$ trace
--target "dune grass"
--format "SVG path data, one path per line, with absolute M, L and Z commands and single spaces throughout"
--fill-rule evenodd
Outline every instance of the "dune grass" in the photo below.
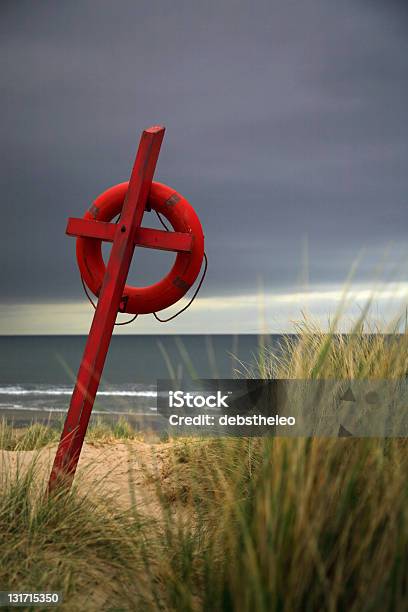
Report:
M 97 490 L 83 498 L 74 488 L 71 494 L 45 500 L 37 495 L 35 459 L 28 470 L 3 483 L 0 499 L 0 582 L 6 588 L 64 591 L 65 603 L 61 610 L 117 610 L 403 610 L 406 602 L 408 569 L 407 548 L 407 455 L 405 442 L 396 440 L 322 440 L 257 439 L 253 440 L 218 440 L 175 444 L 168 457 L 165 470 L 156 476 L 157 495 L 160 501 L 161 515 L 147 518 L 136 506 L 125 512 L 117 510 L 113 499 L 99 498 Z
M 52 427 L 38 423 L 32 423 L 28 428 L 15 428 L 11 423 L 4 418 L 0 422 L 0 449 L 18 451 L 28 451 L 40 448 L 52 442 L 58 441 L 60 434 L 57 429 L 53 429 Z
M 82 497 L 75 488 L 70 494 L 48 499 L 35 494 L 39 468 L 34 459 L 30 468 L 12 478 L 4 478 L 0 496 L 0 582 L 4 588 L 64 591 L 63 610 L 260 611 L 375 611 L 408 609 L 408 459 L 406 439 L 318 439 L 256 438 L 248 439 L 178 440 L 164 446 L 165 460 L 145 474 L 155 488 L 160 510 L 157 515 L 145 516 L 140 497 L 126 512 L 118 510 L 114 499 L 98 496 L 97 489 Z M 405 377 L 407 369 L 407 335 L 391 336 L 364 333 L 360 324 L 347 336 L 320 332 L 313 324 L 303 321 L 299 340 L 286 339 L 283 353 L 276 357 L 266 346 L 252 366 L 246 366 L 247 374 L 265 377 L 300 378 L 386 378 Z M 132 437 L 126 429 L 124 433 L 132 456 Z
M 370 324 L 364 317 L 356 323 L 350 323 L 348 330 L 343 333 L 337 331 L 338 319 L 333 320 L 327 331 L 323 331 L 319 325 L 311 319 L 305 317 L 294 325 L 294 333 L 283 337 L 278 351 L 269 345 L 261 346 L 252 364 L 238 364 L 237 371 L 240 376 L 250 376 L 262 378 L 293 379 L 393 379 L 405 378 L 408 372 L 408 330 L 399 334 L 400 322 L 398 318 L 389 325 Z
M 39 449 L 52 443 L 58 443 L 61 434 L 62 423 L 58 426 L 46 425 L 34 422 L 27 427 L 19 428 L 15 427 L 6 418 L 0 419 L 0 449 L 18 451 L 29 451 Z M 86 440 L 89 442 L 100 442 L 105 443 L 112 442 L 116 440 L 126 440 L 139 439 L 143 436 L 131 426 L 132 425 L 124 418 L 120 418 L 115 423 L 110 423 L 98 418 L 90 423 L 87 433 Z

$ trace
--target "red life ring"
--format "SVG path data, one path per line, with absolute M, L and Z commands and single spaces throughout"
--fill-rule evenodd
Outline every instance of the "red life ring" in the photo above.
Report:
M 187 232 L 192 234 L 192 252 L 178 252 L 173 266 L 168 274 L 161 281 L 146 287 L 125 286 L 120 311 L 134 314 L 145 314 L 160 311 L 172 305 L 185 295 L 196 279 L 200 271 L 204 253 L 204 238 L 200 221 L 188 201 L 170 187 L 157 182 L 152 182 L 148 202 L 149 207 L 165 217 L 176 232 Z M 97 297 L 101 288 L 106 269 L 101 250 L 101 240 L 93 238 L 79 237 L 76 244 L 77 261 L 83 281 Z M 124 182 L 108 189 L 99 195 L 83 218 L 109 222 L 120 213 L 128 187 L 128 182 Z

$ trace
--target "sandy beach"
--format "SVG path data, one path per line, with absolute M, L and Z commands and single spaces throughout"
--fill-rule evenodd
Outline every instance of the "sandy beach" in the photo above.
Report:
M 125 442 L 119 441 L 104 443 L 96 443 L 84 442 L 75 482 L 80 493 L 96 497 L 110 497 L 119 508 L 125 510 L 135 503 L 140 511 L 141 507 L 148 515 L 157 514 L 158 508 L 156 490 L 158 481 L 165 477 L 165 469 L 172 444 L 153 444 L 135 440 Z M 58 445 L 54 444 L 37 450 L 29 451 L 0 451 L 0 479 L 12 477 L 25 470 L 35 463 L 40 487 L 44 489 Z

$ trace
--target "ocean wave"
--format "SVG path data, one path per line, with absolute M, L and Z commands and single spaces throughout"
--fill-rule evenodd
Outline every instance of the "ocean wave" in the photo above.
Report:
M 18 386 L 9 386 L 5 387 L 0 387 L 0 395 L 19 396 L 33 396 L 37 395 L 44 396 L 69 396 L 73 393 L 73 388 L 65 388 L 61 387 L 49 388 L 39 388 L 29 389 Z M 143 390 L 139 391 L 133 390 L 113 389 L 111 390 L 106 390 L 98 391 L 97 396 L 137 397 L 157 397 L 157 391 Z
M 37 412 L 60 413 L 66 414 L 68 409 L 64 408 L 35 407 L 23 406 L 19 404 L 6 404 L 0 403 L 0 410 L 19 410 L 31 412 Z M 92 410 L 92 415 L 98 414 L 107 416 L 111 415 L 130 416 L 151 416 L 152 412 L 157 412 L 157 407 L 149 407 L 150 413 L 143 412 L 129 412 L 106 410 Z

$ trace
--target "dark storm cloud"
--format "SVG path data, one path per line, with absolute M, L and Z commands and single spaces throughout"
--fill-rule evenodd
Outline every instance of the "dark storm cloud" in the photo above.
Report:
M 297 279 L 302 265 L 302 243 L 308 237 L 310 280 L 321 283 L 343 280 L 362 246 L 368 252 L 360 273 L 365 278 L 388 243 L 404 244 L 407 224 L 408 98 L 408 14 L 401 3 L 313 1 L 309 2 L 164 2 L 33 2 L 3 3 L 0 10 L 1 114 L 2 262 L 0 279 L 4 301 L 77 298 L 81 295 L 72 239 L 64 236 L 66 217 L 82 215 L 92 199 L 105 188 L 128 177 L 142 127 L 162 121 L 168 128 L 155 177 L 174 186 L 191 200 L 203 221 L 211 267 L 204 295 L 255 291 L 260 276 L 266 286 L 288 288 Z M 167 268 L 170 259 L 162 253 L 136 251 L 131 279 L 139 284 L 158 279 Z

